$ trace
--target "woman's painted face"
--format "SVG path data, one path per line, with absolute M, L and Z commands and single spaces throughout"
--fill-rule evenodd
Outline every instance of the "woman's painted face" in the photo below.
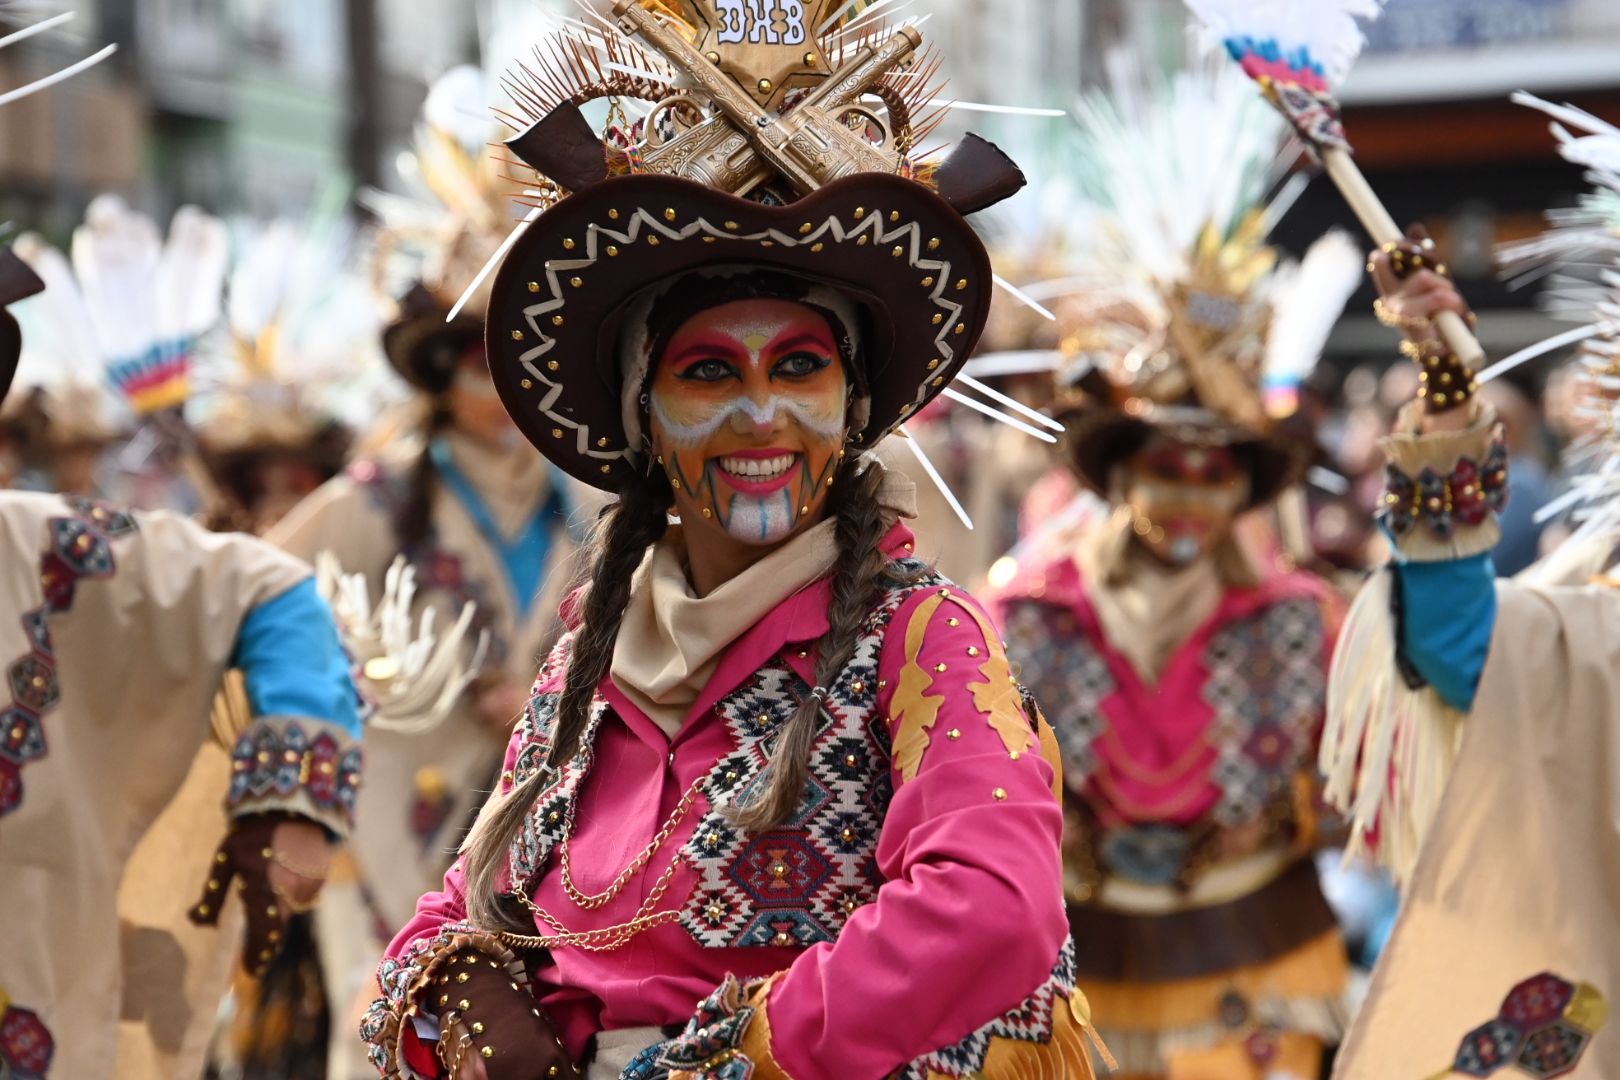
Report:
M 1128 463 L 1125 499 L 1133 514 L 1136 536 L 1150 552 L 1166 564 L 1184 566 L 1198 560 L 1229 534 L 1234 519 L 1248 497 L 1248 479 L 1240 457 L 1229 447 L 1191 445 L 1157 435 Z
M 757 299 L 727 303 L 696 313 L 675 332 L 657 363 L 649 391 L 649 428 L 654 448 L 675 489 L 675 505 L 690 534 L 707 525 L 747 544 L 774 545 L 786 539 L 801 525 L 818 519 L 842 453 L 846 432 L 846 370 L 828 319 L 807 305 L 785 300 Z

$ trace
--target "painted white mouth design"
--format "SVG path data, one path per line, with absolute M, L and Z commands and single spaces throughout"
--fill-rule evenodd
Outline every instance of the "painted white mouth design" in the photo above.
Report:
M 795 453 L 790 453 L 768 458 L 749 458 L 733 456 L 726 456 L 719 459 L 719 467 L 729 475 L 744 479 L 766 481 L 777 479 L 786 474 L 794 465 L 799 455 Z

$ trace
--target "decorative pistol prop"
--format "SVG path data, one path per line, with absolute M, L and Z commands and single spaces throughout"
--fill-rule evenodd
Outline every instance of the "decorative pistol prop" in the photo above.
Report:
M 680 176 L 742 196 L 769 198 L 776 188 L 784 201 L 807 194 L 841 177 L 860 172 L 905 172 L 932 185 L 958 210 L 968 214 L 1013 194 L 1024 182 L 1016 167 L 988 142 L 970 135 L 938 164 L 918 164 L 910 156 L 918 141 L 938 124 L 943 108 L 917 120 L 918 110 L 934 100 L 937 60 L 920 52 L 923 36 L 912 26 L 891 27 L 866 19 L 864 29 L 822 18 L 833 0 L 687 0 L 673 6 L 648 0 L 618 0 L 611 24 L 572 26 L 506 82 L 523 116 L 506 115 L 521 132 L 506 145 L 551 185 L 530 194 L 542 205 L 617 173 L 646 172 Z M 612 98 L 617 119 L 625 98 L 651 103 L 649 112 L 635 124 L 611 124 L 606 140 L 590 126 L 579 106 L 597 98 Z

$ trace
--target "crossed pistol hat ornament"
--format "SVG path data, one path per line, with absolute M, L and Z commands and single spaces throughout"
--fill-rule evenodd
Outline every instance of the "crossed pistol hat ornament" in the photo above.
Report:
M 647 298 L 686 274 L 734 268 L 775 270 L 844 295 L 859 309 L 871 413 L 852 441 L 868 448 L 944 390 L 965 363 L 987 320 L 992 283 L 988 253 L 964 217 L 1018 191 L 1025 178 L 992 144 L 971 135 L 939 162 L 920 161 L 911 152 L 944 112 L 914 116 L 932 96 L 937 59 L 920 53 L 917 29 L 871 21 L 849 28 L 849 4 L 828 17 L 835 0 L 619 0 L 610 23 L 574 25 L 548 39 L 508 82 L 522 132 L 506 144 L 536 175 L 526 197 L 533 211 L 509 242 L 491 291 L 486 331 L 489 362 L 496 386 L 519 428 L 552 461 L 583 482 L 611 491 L 644 462 L 622 415 L 621 338 Z M 602 98 L 611 103 L 606 131 L 596 132 L 579 107 Z M 631 122 L 627 101 L 644 114 Z

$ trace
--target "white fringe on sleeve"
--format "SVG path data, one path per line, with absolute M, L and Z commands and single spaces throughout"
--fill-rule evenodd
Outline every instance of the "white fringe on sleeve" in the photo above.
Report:
M 1327 718 L 1319 758 L 1328 803 L 1347 816 L 1352 831 L 1345 858 L 1367 852 L 1389 869 L 1400 887 L 1408 883 L 1424 840 L 1434 820 L 1460 745 L 1464 714 L 1445 704 L 1433 689 L 1410 690 L 1397 668 L 1395 628 L 1390 606 L 1393 571 L 1387 569 L 1373 576 L 1362 588 L 1347 617 L 1337 645 L 1330 675 Z

